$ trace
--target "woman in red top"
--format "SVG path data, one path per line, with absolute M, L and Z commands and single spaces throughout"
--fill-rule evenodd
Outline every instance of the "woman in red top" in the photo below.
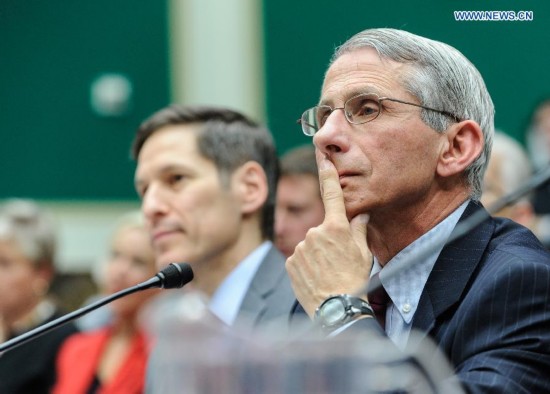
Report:
M 139 312 L 145 304 L 157 291 L 153 290 L 146 290 L 119 299 L 110 304 L 112 315 L 112 321 L 107 327 L 93 331 L 74 335 L 67 340 L 61 350 L 57 362 L 57 382 L 53 394 L 71 394 L 78 393 L 125 394 L 142 393 L 144 389 L 146 363 L 148 354 L 147 340 L 139 324 Z M 154 257 L 148 234 L 143 224 L 140 214 L 136 213 L 123 218 L 114 234 L 111 247 L 111 255 L 106 267 L 105 288 L 106 292 L 113 293 L 151 278 L 156 272 Z

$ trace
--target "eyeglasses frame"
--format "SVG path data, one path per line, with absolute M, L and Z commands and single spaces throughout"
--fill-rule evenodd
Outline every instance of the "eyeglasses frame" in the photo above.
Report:
M 304 124 L 307 124 L 309 128 L 314 129 L 316 128 L 314 126 L 304 121 L 304 115 L 315 108 L 326 107 L 330 109 L 329 115 L 338 110 L 343 110 L 346 121 L 351 124 L 364 124 L 373 121 L 381 114 L 384 107 L 381 101 L 390 101 L 413 106 L 427 110 L 433 111 L 452 118 L 456 122 L 462 122 L 461 118 L 447 111 L 440 110 L 422 105 L 384 96 L 382 97 L 374 93 L 360 93 L 346 100 L 343 107 L 337 107 L 333 108 L 328 105 L 320 105 L 309 108 L 303 113 L 301 118 L 297 120 L 297 123 L 302 125 L 302 130 L 305 135 L 312 136 L 320 130 L 318 128 L 313 134 L 307 133 L 304 129 Z M 380 109 L 375 117 L 366 121 L 356 122 L 351 121 L 348 117 L 348 115 L 345 110 L 346 104 L 352 100 L 362 96 L 366 96 L 375 97 Z

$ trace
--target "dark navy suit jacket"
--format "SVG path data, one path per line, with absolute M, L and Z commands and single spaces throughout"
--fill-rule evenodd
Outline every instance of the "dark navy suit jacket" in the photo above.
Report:
M 413 328 L 432 338 L 454 367 L 456 375 L 466 390 L 472 393 L 550 393 L 550 255 L 530 231 L 510 220 L 499 218 L 489 218 L 465 235 L 445 246 L 437 260 L 424 289 L 413 322 Z M 381 330 L 375 319 L 363 319 L 350 326 L 349 330 Z M 476 202 L 470 202 L 458 223 L 463 222 L 466 218 L 484 208 Z

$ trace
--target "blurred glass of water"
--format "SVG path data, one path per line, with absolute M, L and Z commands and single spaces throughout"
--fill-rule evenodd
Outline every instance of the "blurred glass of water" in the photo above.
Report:
M 288 331 L 287 327 L 274 326 L 253 332 L 227 327 L 209 313 L 203 298 L 198 293 L 186 292 L 165 302 L 156 312 L 154 329 L 157 340 L 148 372 L 152 379 L 148 387 L 148 393 L 187 393 L 194 394 L 227 393 L 291 394 L 300 393 L 395 393 L 462 393 L 460 387 L 452 378 L 452 372 L 445 360 L 435 357 L 437 349 L 423 338 L 422 344 L 406 352 L 400 351 L 387 338 L 375 333 L 364 333 L 327 338 L 315 330 L 299 330 L 297 334 Z

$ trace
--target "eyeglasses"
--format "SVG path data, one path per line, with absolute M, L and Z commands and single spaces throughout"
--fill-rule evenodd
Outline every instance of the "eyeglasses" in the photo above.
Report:
M 456 122 L 462 121 L 459 117 L 449 112 L 436 109 L 413 103 L 387 97 L 380 97 L 375 94 L 365 93 L 367 94 L 360 94 L 350 98 L 345 102 L 343 107 L 339 107 L 333 108 L 327 105 L 316 106 L 305 111 L 297 122 L 301 124 L 304 135 L 312 136 L 324 125 L 327 119 L 332 112 L 339 109 L 343 110 L 346 120 L 351 124 L 361 124 L 369 122 L 377 118 L 382 111 L 382 101 L 390 101 L 413 106 L 436 112 L 452 118 Z

